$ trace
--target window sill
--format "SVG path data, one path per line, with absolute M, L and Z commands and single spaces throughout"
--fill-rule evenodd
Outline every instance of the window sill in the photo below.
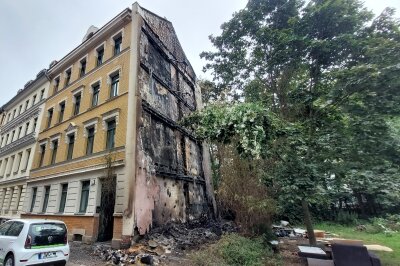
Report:
M 90 107 L 86 110 L 89 111 L 94 109 L 99 106 L 97 105 L 95 105 Z
M 119 96 L 120 95 L 115 95 L 117 96 L 113 96 L 105 100 L 105 102 L 108 102 L 113 100 Z
M 28 170 L 24 169 L 20 171 L 22 172 L 20 173 L 24 173 Z
M 17 175 L 18 173 L 18 171 L 14 172 L 13 171 L 13 175 Z
M 86 211 L 85 213 L 81 212 L 76 212 L 78 213 L 74 213 L 74 215 L 81 216 L 82 216 L 86 215 Z

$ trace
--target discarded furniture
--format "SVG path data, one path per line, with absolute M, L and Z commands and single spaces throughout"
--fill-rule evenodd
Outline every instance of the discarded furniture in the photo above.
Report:
M 298 246 L 299 250 L 298 254 L 300 257 L 307 258 L 312 258 L 324 260 L 328 260 L 329 258 L 326 253 L 325 251 L 318 247 L 302 246 Z
M 313 257 L 308 257 L 307 260 L 309 266 L 345 266 L 381 266 L 380 259 L 374 254 L 368 251 L 366 247 L 358 244 L 355 245 L 338 243 L 332 243 L 332 260 L 320 259 Z
M 374 244 L 370 244 L 372 245 L 366 245 L 364 246 L 368 249 L 366 250 L 372 251 L 370 250 L 374 251 L 378 251 L 393 252 L 393 249 L 390 248 L 385 246 Z
M 368 251 L 365 246 L 353 245 L 334 243 L 332 246 L 332 255 L 333 261 L 335 266 L 381 266 L 380 259 L 376 255 Z

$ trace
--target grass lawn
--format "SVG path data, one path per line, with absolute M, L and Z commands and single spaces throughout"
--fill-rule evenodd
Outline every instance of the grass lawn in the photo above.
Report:
M 380 257 L 383 266 L 400 266 L 400 232 L 396 233 L 391 236 L 387 236 L 383 233 L 377 233 L 375 234 L 364 232 L 355 231 L 355 226 L 344 226 L 335 224 L 321 223 L 315 225 L 315 229 L 323 230 L 339 235 L 339 237 L 351 239 L 363 240 L 365 244 L 378 244 L 389 247 L 394 250 L 391 252 L 384 252 L 372 251 Z

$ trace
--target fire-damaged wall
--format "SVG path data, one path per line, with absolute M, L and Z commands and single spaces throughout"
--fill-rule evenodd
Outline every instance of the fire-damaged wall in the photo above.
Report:
M 180 45 L 171 23 L 144 9 L 143 10 L 143 24 L 140 36 L 140 68 L 138 74 L 138 83 L 142 105 L 138 114 L 139 124 L 137 140 L 137 165 L 135 195 L 135 209 L 136 225 L 140 234 L 144 234 L 153 226 L 157 226 L 170 221 L 176 221 L 185 222 L 210 213 L 210 208 L 207 198 L 206 182 L 203 169 L 203 152 L 201 144 L 191 133 L 179 125 L 178 121 L 196 110 L 202 104 L 195 100 L 201 98 L 196 95 L 195 75 Z

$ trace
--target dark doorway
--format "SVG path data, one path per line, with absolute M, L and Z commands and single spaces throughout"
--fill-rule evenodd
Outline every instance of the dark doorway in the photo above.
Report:
M 113 223 L 114 219 L 113 218 L 115 202 L 116 188 L 116 177 L 111 178 L 105 178 L 101 180 L 101 201 L 99 211 L 99 226 L 98 241 L 107 241 L 112 239 L 113 235 Z

